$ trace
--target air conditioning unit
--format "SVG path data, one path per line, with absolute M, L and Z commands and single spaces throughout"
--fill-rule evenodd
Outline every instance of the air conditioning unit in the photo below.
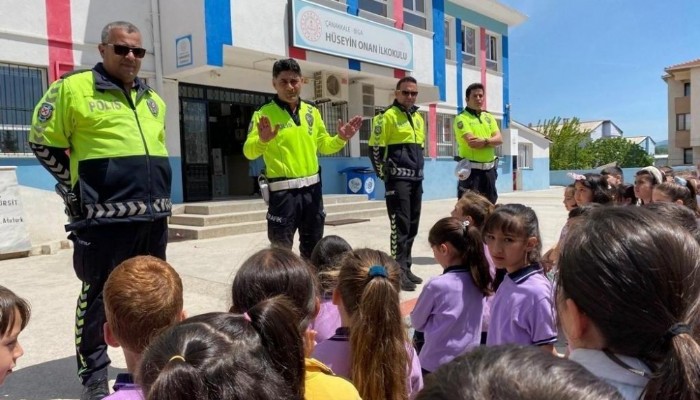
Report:
M 348 100 L 348 78 L 341 75 L 324 71 L 314 72 L 314 96 L 315 100 L 327 99 L 334 102 Z

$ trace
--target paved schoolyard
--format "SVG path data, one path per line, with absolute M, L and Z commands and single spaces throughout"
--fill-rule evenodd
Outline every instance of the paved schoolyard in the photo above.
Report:
M 0 399 L 16 400 L 23 399 L 78 399 L 81 387 L 75 375 L 74 342 L 73 327 L 76 297 L 81 287 L 73 273 L 71 263 L 72 250 L 62 250 L 56 254 L 0 261 L 0 283 L 29 300 L 33 307 L 31 323 L 19 337 L 26 354 L 18 360 L 18 366 L 0 389 Z M 266 233 L 254 233 L 226 238 L 170 243 L 167 253 L 168 260 L 179 272 L 183 280 L 185 295 L 185 307 L 190 315 L 211 311 L 224 311 L 228 309 L 230 284 L 240 264 L 256 251 L 268 245 Z M 553 188 L 549 190 L 503 194 L 498 201 L 502 203 L 521 203 L 532 206 L 538 214 L 545 249 L 554 243 L 566 218 L 566 212 L 561 202 L 563 188 Z M 432 252 L 427 242 L 427 232 L 437 219 L 450 214 L 455 200 L 424 201 L 420 230 L 413 249 L 415 272 L 423 278 L 439 275 L 441 269 L 432 258 Z M 354 247 L 370 247 L 389 251 L 389 223 L 387 217 L 379 217 L 367 222 L 334 227 L 328 225 L 324 233 L 342 236 Z M 125 363 L 120 349 L 109 349 L 113 362 L 110 371 L 111 380 L 120 372 L 125 372 Z M 402 300 L 407 301 L 418 297 L 420 285 L 417 292 L 402 292 Z

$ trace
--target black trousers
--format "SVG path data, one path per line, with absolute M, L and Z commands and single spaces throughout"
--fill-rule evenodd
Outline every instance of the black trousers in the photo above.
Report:
M 111 271 L 123 261 L 138 255 L 151 255 L 165 260 L 168 232 L 166 218 L 151 222 L 129 222 L 90 226 L 70 234 L 69 238 L 74 242 L 73 264 L 76 275 L 82 282 L 82 289 L 77 302 L 75 334 L 75 339 L 78 373 L 83 385 L 89 385 L 99 380 L 107 378 L 107 368 L 110 363 L 103 334 L 103 326 L 106 321 L 103 300 L 103 287 Z
M 411 253 L 414 240 L 418 232 L 422 200 L 422 181 L 395 180 L 391 179 L 385 183 L 387 209 L 391 225 L 391 254 L 403 269 L 409 269 L 412 264 L 412 258 Z
M 488 199 L 491 203 L 496 204 L 498 197 L 496 186 L 496 182 L 498 174 L 495 167 L 489 170 L 482 170 L 472 169 L 469 178 L 463 181 L 458 181 L 457 198 L 459 199 L 466 190 L 471 190 L 479 193 Z
M 292 249 L 295 232 L 299 230 L 300 243 L 299 250 L 302 257 L 309 259 L 314 248 L 323 236 L 324 231 L 325 213 L 322 196 L 322 187 L 320 183 L 308 187 L 271 192 L 267 216 L 268 228 L 268 238 L 273 246 Z

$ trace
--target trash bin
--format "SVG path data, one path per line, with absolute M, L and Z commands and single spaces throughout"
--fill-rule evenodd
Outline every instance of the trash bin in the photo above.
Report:
M 364 167 L 349 167 L 338 172 L 346 174 L 346 193 L 351 194 L 366 194 L 369 199 L 375 199 L 376 195 L 375 186 L 377 177 L 375 172 L 372 169 Z

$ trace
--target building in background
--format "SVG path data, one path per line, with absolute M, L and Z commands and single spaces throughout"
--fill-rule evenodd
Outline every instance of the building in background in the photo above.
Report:
M 700 59 L 671 66 L 665 69 L 666 74 L 662 77 L 667 84 L 668 90 L 668 164 L 673 166 L 680 165 L 691 165 L 700 159 L 700 93 L 693 94 L 692 88 L 700 86 Z
M 627 136 L 629 137 L 624 137 L 626 140 L 639 146 L 649 155 L 654 156 L 656 152 L 656 143 L 654 139 L 649 136 Z
M 23 185 L 52 190 L 52 179 L 34 159 L 25 142 L 33 108 L 48 84 L 72 69 L 91 68 L 100 59 L 97 47 L 102 27 L 112 20 L 127 20 L 141 28 L 146 55 L 140 74 L 167 101 L 167 142 L 173 173 L 173 201 L 178 202 L 204 201 L 250 194 L 253 190 L 249 164 L 241 152 L 253 110 L 272 98 L 271 67 L 277 59 L 292 57 L 300 61 L 306 85 L 301 97 L 316 101 L 331 132 L 337 119 L 359 114 L 367 118 L 362 130 L 341 153 L 321 158 L 324 193 L 345 193 L 345 179 L 338 171 L 355 166 L 369 166 L 368 151 L 370 120 L 377 110 L 391 104 L 396 80 L 410 74 L 420 82 L 418 102 L 427 124 L 424 198 L 453 198 L 457 179 L 453 176 L 455 143 L 452 131 L 453 116 L 464 108 L 464 89 L 471 83 L 480 82 L 486 86 L 486 109 L 500 121 L 506 143 L 519 134 L 509 124 L 509 29 L 523 22 L 526 16 L 494 0 L 169 0 L 99 2 L 84 0 L 31 0 L 13 3 L 0 16 L 0 136 L 0 165 L 18 165 L 18 180 Z M 498 188 L 501 193 L 513 190 L 513 161 L 518 152 L 518 145 L 501 147 Z M 549 185 L 532 184 L 532 189 L 543 189 Z M 378 188 L 378 197 L 383 196 L 383 188 Z

